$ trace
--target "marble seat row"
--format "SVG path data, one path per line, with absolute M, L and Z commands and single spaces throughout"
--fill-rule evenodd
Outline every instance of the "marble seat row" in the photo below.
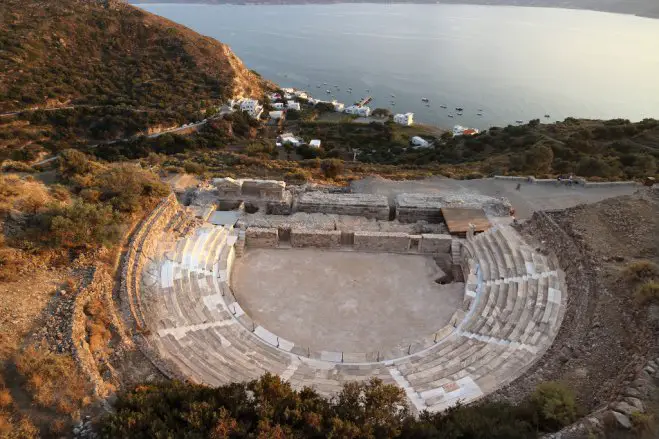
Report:
M 556 271 L 546 271 L 551 267 L 543 256 L 521 251 L 523 243 L 511 239 L 503 232 L 496 230 L 464 242 L 461 253 L 467 264 L 476 299 L 452 333 L 433 344 L 394 360 L 353 363 L 321 360 L 294 353 L 302 350 L 277 345 L 271 339 L 263 338 L 255 328 L 250 326 L 230 290 L 230 276 L 236 233 L 228 227 L 205 226 L 177 242 L 174 250 L 155 260 L 143 273 L 140 293 L 152 340 L 159 353 L 193 381 L 213 385 L 256 379 L 266 372 L 277 374 L 296 388 L 309 386 L 326 395 L 338 393 L 346 382 L 367 380 L 374 376 L 404 388 L 412 406 L 419 410 L 437 411 L 446 409 L 459 401 L 471 402 L 509 382 L 523 372 L 552 341 L 561 319 L 560 280 Z

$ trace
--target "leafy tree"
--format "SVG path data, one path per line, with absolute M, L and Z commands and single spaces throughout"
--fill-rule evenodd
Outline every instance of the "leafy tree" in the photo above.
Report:
M 545 431 L 550 431 L 557 430 L 575 421 L 577 417 L 577 410 L 574 395 L 570 389 L 560 383 L 554 382 L 546 382 L 539 384 L 531 398 L 530 402 L 535 411 L 537 422 L 540 428 Z

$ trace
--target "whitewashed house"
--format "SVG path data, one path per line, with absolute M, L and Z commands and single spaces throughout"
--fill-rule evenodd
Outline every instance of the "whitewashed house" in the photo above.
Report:
M 345 113 L 350 114 L 357 115 L 362 117 L 366 117 L 370 116 L 371 112 L 371 108 L 366 106 L 362 106 L 352 105 L 353 106 L 346 107 L 344 111 Z
M 334 100 L 331 102 L 334 107 L 334 111 L 337 112 L 343 112 L 345 108 L 345 104 L 338 102 L 335 100 Z
M 428 148 L 430 145 L 430 143 L 424 139 L 418 136 L 413 136 L 411 139 L 411 144 L 412 144 L 414 148 Z
M 299 103 L 291 100 L 290 99 L 287 103 L 286 108 L 289 110 L 293 110 L 300 111 L 301 108 Z
M 400 114 L 396 114 L 392 117 L 394 122 L 402 125 L 409 126 L 413 125 L 413 121 L 414 113 L 408 112 L 409 113 Z
M 308 96 L 307 92 L 306 92 L 302 90 L 297 90 L 292 93 L 297 97 L 303 99 L 307 100 L 309 96 Z
M 321 141 L 318 139 L 314 139 L 309 142 L 309 146 L 313 148 L 320 148 L 321 144 Z
M 284 116 L 284 112 L 282 111 L 270 111 L 269 114 L 269 118 L 275 120 L 279 120 L 283 118 Z
M 273 103 L 272 106 L 275 110 L 281 110 L 285 109 L 285 104 L 280 102 L 275 102 L 277 103 Z
M 240 107 L 241 111 L 246 111 L 252 118 L 258 119 L 263 111 L 263 106 L 259 104 L 258 100 L 252 99 L 245 99 L 240 102 Z
M 286 88 L 282 88 L 281 90 L 285 93 L 294 93 L 296 89 L 288 87 Z

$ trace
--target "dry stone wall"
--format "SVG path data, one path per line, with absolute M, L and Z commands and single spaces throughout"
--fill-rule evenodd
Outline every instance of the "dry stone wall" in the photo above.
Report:
M 304 229 L 293 229 L 291 232 L 291 243 L 292 247 L 306 247 L 329 248 L 337 248 L 341 246 L 341 231 L 308 230 Z
M 354 246 L 355 250 L 371 251 L 394 252 L 401 253 L 409 251 L 411 238 L 407 233 L 385 232 L 365 232 L 359 231 L 354 233 Z
M 422 234 L 421 239 L 419 245 L 419 251 L 422 253 L 449 253 L 451 250 L 451 245 L 452 239 L 451 235 L 441 234 Z
M 106 397 L 112 389 L 103 379 L 100 374 L 87 339 L 85 306 L 92 301 L 97 299 L 102 300 L 110 310 L 112 306 L 112 288 L 113 282 L 112 278 L 105 268 L 93 267 L 90 279 L 80 289 L 75 299 L 71 324 L 72 354 L 83 372 L 89 379 L 92 384 L 95 394 L 101 397 Z M 118 329 L 118 322 L 112 321 L 113 326 Z
M 278 228 L 267 228 L 251 227 L 246 230 L 245 236 L 246 240 L 246 246 L 249 248 L 274 248 L 278 246 L 279 243 Z

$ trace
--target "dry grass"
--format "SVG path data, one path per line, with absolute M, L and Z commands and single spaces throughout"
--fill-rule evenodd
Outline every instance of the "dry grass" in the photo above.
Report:
M 38 347 L 30 346 L 21 353 L 16 359 L 16 365 L 18 370 L 25 378 L 27 390 L 31 393 L 33 400 L 41 407 L 53 407 L 60 413 L 70 415 L 89 403 L 90 388 L 86 381 L 79 373 L 75 363 L 69 356 L 52 353 L 42 346 Z

